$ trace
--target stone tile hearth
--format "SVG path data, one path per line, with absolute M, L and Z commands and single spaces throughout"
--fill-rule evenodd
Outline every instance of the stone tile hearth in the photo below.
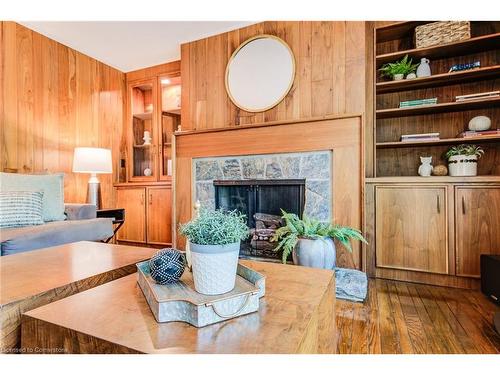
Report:
M 215 189 L 213 185 L 213 180 L 276 179 L 306 178 L 306 189 L 305 214 L 313 218 L 324 221 L 330 220 L 332 216 L 331 208 L 332 196 L 332 151 L 319 151 L 317 152 L 309 152 L 222 157 L 193 159 L 193 168 L 194 194 L 195 200 L 199 200 L 202 207 L 215 208 Z

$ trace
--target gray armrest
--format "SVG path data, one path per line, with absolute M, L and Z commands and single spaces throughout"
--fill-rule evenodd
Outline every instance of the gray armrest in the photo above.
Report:
M 96 206 L 91 204 L 83 204 L 69 203 L 65 203 L 65 213 L 68 220 L 81 220 L 92 219 L 96 218 Z

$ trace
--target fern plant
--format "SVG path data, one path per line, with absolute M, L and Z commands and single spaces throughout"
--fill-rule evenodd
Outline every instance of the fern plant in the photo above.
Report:
M 367 243 L 361 232 L 357 229 L 345 226 L 335 225 L 328 223 L 324 223 L 308 217 L 304 214 L 302 220 L 295 214 L 281 210 L 285 225 L 277 229 L 275 234 L 272 239 L 273 242 L 279 242 L 274 251 L 283 250 L 282 260 L 285 264 L 287 258 L 301 238 L 312 239 L 318 239 L 331 238 L 337 240 L 352 253 L 351 240 L 359 240 Z
M 405 55 L 401 60 L 394 63 L 388 63 L 383 65 L 379 70 L 383 76 L 390 77 L 388 78 L 393 78 L 395 75 L 400 74 L 406 75 L 415 72 L 419 64 L 412 64 L 412 59 Z
M 198 217 L 187 223 L 180 226 L 180 233 L 188 238 L 191 243 L 202 245 L 224 245 L 234 243 L 246 239 L 249 235 L 249 229 L 246 223 L 246 216 L 240 213 L 236 210 L 232 211 L 225 211 L 221 209 L 215 210 L 201 209 Z

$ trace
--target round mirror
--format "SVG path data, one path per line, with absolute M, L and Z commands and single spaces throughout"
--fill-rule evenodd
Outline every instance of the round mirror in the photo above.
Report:
M 260 112 L 268 110 L 281 102 L 292 87 L 295 74 L 295 63 L 293 53 L 287 44 L 279 38 L 271 35 L 260 35 L 249 39 L 240 45 L 232 55 L 226 68 L 226 89 L 231 100 L 237 107 L 249 112 Z

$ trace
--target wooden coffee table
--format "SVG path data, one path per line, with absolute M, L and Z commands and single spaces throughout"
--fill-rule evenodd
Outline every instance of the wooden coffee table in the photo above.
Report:
M 27 311 L 135 272 L 137 262 L 150 258 L 157 250 L 149 248 L 115 245 L 84 241 L 33 251 L 0 257 L 0 353 L 16 352 L 20 345 L 21 332 L 20 327 L 22 313 Z
M 182 322 L 157 323 L 137 283 L 137 274 L 130 275 L 28 312 L 23 315 L 22 330 L 22 348 L 27 352 L 104 353 L 333 353 L 335 346 L 335 288 L 334 275 L 332 271 L 277 264 L 248 261 L 240 262 L 266 275 L 266 296 L 260 300 L 260 311 L 199 329 Z

